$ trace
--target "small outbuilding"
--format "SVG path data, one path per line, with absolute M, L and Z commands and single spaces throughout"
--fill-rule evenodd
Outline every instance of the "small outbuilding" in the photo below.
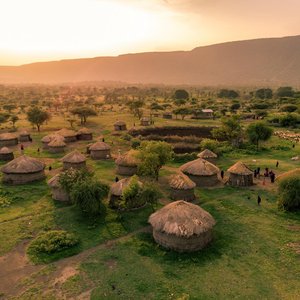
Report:
M 227 170 L 229 173 L 229 178 L 227 182 L 229 185 L 234 186 L 249 186 L 253 185 L 253 172 L 243 163 L 239 161 L 232 166 Z
M 15 134 L 11 133 L 4 133 L 0 134 L 0 148 L 3 147 L 5 147 L 14 146 L 18 144 L 18 138 Z
M 139 160 L 137 159 L 137 155 L 138 151 L 134 150 L 131 150 L 129 151 L 123 155 L 121 155 L 115 160 L 116 166 L 116 173 L 120 175 L 127 176 L 131 176 L 137 173 L 138 164 Z
M 62 136 L 63 137 L 64 137 L 66 143 L 68 143 L 77 141 L 77 133 L 75 131 L 64 128 L 60 130 L 55 133 L 58 134 Z
M 89 148 L 91 158 L 95 160 L 102 159 L 107 159 L 111 157 L 111 155 L 110 151 L 111 147 L 107 144 L 104 142 L 100 142 L 100 141 L 91 145 Z
M 178 174 L 171 176 L 169 183 L 171 190 L 171 198 L 174 200 L 182 200 L 190 202 L 195 200 L 194 187 L 195 189 L 196 185 L 193 181 L 189 179 L 189 177 L 180 172 Z
M 78 129 L 77 136 L 78 140 L 86 140 L 88 141 L 93 139 L 93 134 L 92 130 L 89 129 L 84 127 L 79 130 Z
M 14 157 L 13 150 L 7 147 L 2 147 L 0 150 L 0 161 L 10 161 L 14 159 Z
M 185 164 L 180 167 L 180 171 L 184 173 L 186 175 L 194 182 L 195 182 L 198 187 L 206 187 L 213 186 L 219 183 L 219 180 L 218 175 L 220 171 L 219 168 L 210 162 L 200 158 L 197 159 L 192 161 Z
M 197 205 L 181 200 L 170 203 L 150 216 L 149 221 L 153 229 L 153 237 L 157 243 L 166 248 L 179 252 L 191 252 L 200 250 L 209 244 L 213 238 L 213 227 L 216 223 L 213 217 L 206 211 Z
M 149 117 L 143 117 L 142 119 L 141 117 L 140 124 L 140 125 L 145 126 L 150 126 L 150 122 L 151 124 L 150 119 Z
M 52 198 L 55 200 L 64 202 L 68 202 L 70 199 L 69 195 L 68 194 L 62 187 L 59 181 L 60 175 L 61 174 L 57 174 L 48 181 L 48 185 L 51 189 L 52 193 Z
M 204 159 L 213 163 L 214 163 L 218 156 L 215 153 L 208 149 L 206 149 L 204 150 L 197 155 L 197 157 Z
M 78 169 L 85 168 L 86 166 L 86 157 L 77 150 L 74 150 L 63 157 L 61 160 L 63 163 L 63 169 L 66 170 L 71 168 Z
M 45 175 L 44 168 L 45 170 L 45 164 L 39 160 L 35 158 L 29 157 L 25 155 L 22 155 L 9 162 L 1 168 L 3 175 L 2 179 L 3 183 L 11 184 L 15 185 L 22 184 L 44 179 Z
M 47 144 L 47 148 L 50 153 L 61 153 L 65 151 L 66 143 L 65 143 L 63 138 L 59 136 L 53 139 Z
M 19 142 L 27 142 L 31 141 L 31 137 L 29 132 L 28 134 L 28 131 L 24 130 L 20 132 L 19 135 Z
M 118 121 L 114 123 L 114 130 L 117 131 L 123 131 L 127 130 L 127 127 L 125 122 L 123 121 Z

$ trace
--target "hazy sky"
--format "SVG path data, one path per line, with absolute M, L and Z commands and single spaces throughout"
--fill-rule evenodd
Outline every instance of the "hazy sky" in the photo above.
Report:
M 129 0 L 0 0 L 0 65 L 16 65 L 35 61 L 123 54 L 131 52 L 180 50 L 189 50 L 198 46 L 227 41 L 265 37 L 283 36 L 300 34 L 300 0 Z

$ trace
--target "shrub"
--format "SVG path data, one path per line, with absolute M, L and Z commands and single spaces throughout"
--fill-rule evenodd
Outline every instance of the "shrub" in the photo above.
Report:
M 282 116 L 279 120 L 281 126 L 284 127 L 296 127 L 297 125 L 300 121 L 299 115 L 295 114 L 291 114 L 289 113 L 284 116 Z
M 206 139 L 204 139 L 200 142 L 200 146 L 201 150 L 208 149 L 214 152 L 216 152 L 218 148 L 219 148 L 221 143 L 220 142 L 216 140 L 210 139 L 204 138 Z
M 138 176 L 134 175 L 135 176 L 132 176 L 128 185 L 123 191 L 121 198 L 121 207 L 128 209 L 137 208 L 142 206 L 146 203 L 145 200 L 140 197 L 140 195 L 142 191 L 142 186 L 140 185 Z
M 153 208 L 157 203 L 159 198 L 163 197 L 162 196 L 161 192 L 159 191 L 155 185 L 148 183 L 147 185 L 143 186 L 140 196 L 142 202 L 150 204 L 152 207 Z
M 197 153 L 195 152 L 191 153 L 177 154 L 175 154 L 174 157 L 173 161 L 176 163 L 183 163 L 193 160 L 197 159 Z
M 288 104 L 283 106 L 279 109 L 283 112 L 293 112 L 297 110 L 298 108 L 296 105 Z
M 138 139 L 135 138 L 131 140 L 131 146 L 133 149 L 137 149 L 140 145 L 141 143 L 142 142 Z
M 73 247 L 77 245 L 79 241 L 74 234 L 61 230 L 53 230 L 41 234 L 34 239 L 30 244 L 27 251 L 30 255 L 47 254 L 51 254 L 59 252 Z
M 279 184 L 279 195 L 278 206 L 279 208 L 287 211 L 300 210 L 300 177 L 298 176 L 291 176 L 281 180 Z

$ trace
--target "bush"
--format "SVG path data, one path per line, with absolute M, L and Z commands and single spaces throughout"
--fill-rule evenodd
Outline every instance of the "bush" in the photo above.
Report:
M 298 176 L 291 176 L 281 180 L 279 184 L 279 195 L 278 206 L 279 208 L 287 211 L 300 210 L 300 177 Z
M 295 114 L 288 114 L 284 116 L 282 116 L 279 120 L 279 122 L 282 127 L 296 127 L 299 122 L 300 124 L 300 120 L 299 115 Z
M 298 108 L 296 105 L 288 104 L 283 106 L 280 108 L 280 111 L 285 112 L 295 112 Z
M 131 146 L 133 149 L 137 149 L 140 145 L 141 143 L 142 142 L 138 139 L 135 138 L 131 140 Z
M 32 255 L 47 254 L 51 254 L 60 252 L 73 247 L 79 244 L 79 240 L 75 236 L 74 234 L 61 230 L 53 230 L 41 234 L 34 239 L 30 244 L 27 250 L 28 254 Z
M 176 163 L 185 163 L 189 161 L 197 159 L 197 153 L 195 152 L 191 153 L 177 154 L 175 154 L 174 157 L 173 161 Z

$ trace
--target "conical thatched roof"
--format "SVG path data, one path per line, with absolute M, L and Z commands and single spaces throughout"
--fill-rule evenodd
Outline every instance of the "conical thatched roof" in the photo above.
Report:
M 108 150 L 110 149 L 110 146 L 104 142 L 99 142 L 101 141 L 97 142 L 93 144 L 89 147 L 89 150 L 95 151 Z
M 77 150 L 75 150 L 65 155 L 61 160 L 62 162 L 71 163 L 81 163 L 86 161 L 86 157 Z
M 0 140 L 6 141 L 4 140 L 10 140 L 17 139 L 17 136 L 15 134 L 11 133 L 3 133 L 1 134 L 0 135 Z
M 181 171 L 185 174 L 187 174 L 197 176 L 211 176 L 216 174 L 220 171 L 218 167 L 217 167 L 213 164 L 203 159 L 199 158 L 197 159 L 192 161 L 185 164 L 180 167 L 180 171 Z
M 147 121 L 145 122 L 150 121 L 150 118 L 148 117 L 143 117 L 142 116 L 141 121 Z
M 27 130 L 22 130 L 19 134 L 19 136 L 28 136 L 29 134 Z
M 287 172 L 283 173 L 277 177 L 276 181 L 280 181 L 290 177 L 292 177 L 296 176 L 300 178 L 300 168 L 296 168 L 296 169 L 291 170 Z
M 127 124 L 125 122 L 120 120 L 121 121 L 117 121 L 113 124 L 116 126 L 123 126 Z
M 227 170 L 230 173 L 240 175 L 251 175 L 253 172 L 243 163 L 239 161 L 236 163 Z
M 54 139 L 62 139 L 60 140 L 64 141 L 64 137 L 61 136 L 61 135 L 54 133 L 52 134 L 51 134 L 44 136 L 41 140 L 42 142 L 47 143 L 51 142 Z
M 121 166 L 136 167 L 139 161 L 137 157 L 138 151 L 136 150 L 131 149 L 131 150 L 124 154 L 125 155 L 120 155 L 115 161 L 116 164 Z
M 178 174 L 171 176 L 169 183 L 171 188 L 179 190 L 188 190 L 192 189 L 196 187 L 196 185 L 193 181 L 189 179 L 190 178 L 182 173 L 178 173 Z
M 216 158 L 218 157 L 217 154 L 216 154 L 210 150 L 208 149 L 206 149 L 204 150 L 197 155 L 197 157 L 205 159 L 212 158 Z
M 206 211 L 197 205 L 181 200 L 170 203 L 161 209 L 154 213 L 150 216 L 148 221 L 152 226 L 155 231 L 163 232 L 167 234 L 179 236 L 188 238 L 193 236 L 197 236 L 211 229 L 215 225 L 215 221 L 213 217 Z
M 59 130 L 55 133 L 58 134 L 64 137 L 73 137 L 77 135 L 75 131 L 64 128 Z
M 60 178 L 60 174 L 57 174 L 54 176 L 47 182 L 49 187 L 55 188 L 60 187 L 59 178 Z
M 13 150 L 7 147 L 2 147 L 0 150 L 0 154 L 8 154 L 13 152 Z
M 12 173 L 17 174 L 21 174 L 34 173 L 42 171 L 45 167 L 44 163 L 35 158 L 29 157 L 25 155 L 22 155 L 6 164 L 1 168 L 1 172 L 10 174 Z
M 77 133 L 80 134 L 92 134 L 92 130 L 89 129 L 85 127 L 84 127 L 80 129 L 79 129 Z
M 66 143 L 65 143 L 63 138 L 53 138 L 48 144 L 49 147 L 53 147 L 54 148 L 58 147 L 62 147 L 66 146 Z
M 119 182 L 115 182 L 111 185 L 110 192 L 111 194 L 115 196 L 121 196 L 123 192 L 124 188 L 125 188 L 129 185 L 131 178 L 130 176 L 129 178 L 125 178 L 118 181 Z M 141 187 L 143 185 L 142 182 L 138 181 L 138 183 Z

